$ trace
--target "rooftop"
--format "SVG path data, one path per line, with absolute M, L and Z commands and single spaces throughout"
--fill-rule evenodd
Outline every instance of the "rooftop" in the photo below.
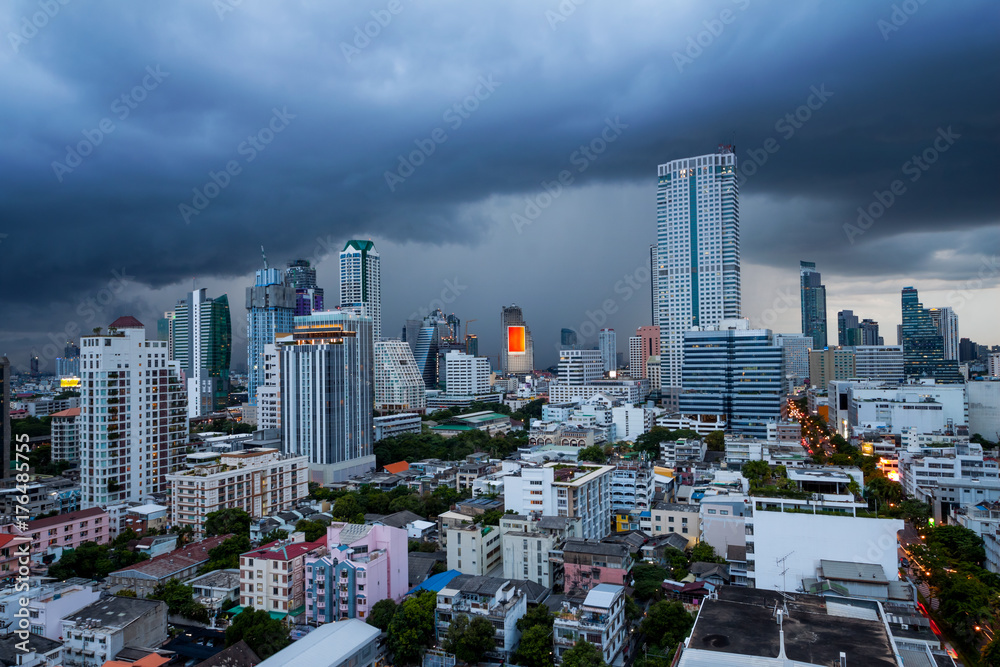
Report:
M 12 634 L 0 638 L 0 666 L 6 667 L 20 665 L 25 658 L 25 654 L 15 647 L 22 640 Z M 45 654 L 59 649 L 62 645 L 61 643 L 35 634 L 29 634 L 27 638 L 28 646 L 30 650 L 40 654 Z
M 589 591 L 584 601 L 584 606 L 610 609 L 617 596 L 625 590 L 622 586 L 603 583 L 597 585 Z
M 228 534 L 209 538 L 184 547 L 126 567 L 111 573 L 111 575 L 138 576 L 159 580 L 170 576 L 178 572 L 204 563 L 209 560 L 208 552 L 233 535 Z
M 81 411 L 79 407 L 75 408 L 72 408 L 54 413 L 50 415 L 52 418 L 61 417 L 75 417 L 79 416 Z
M 64 618 L 64 621 L 72 622 L 79 626 L 87 625 L 93 623 L 93 627 L 99 627 L 113 630 L 122 629 L 160 605 L 166 606 L 165 602 L 147 599 L 111 596 L 88 606 Z
M 277 541 L 264 545 L 259 548 L 240 555 L 257 559 L 287 561 L 295 559 L 318 547 L 326 545 L 326 534 L 315 542 L 301 542 L 288 544 L 281 541 Z M 342 532 L 341 537 L 342 543 L 347 543 Z
M 875 564 L 826 560 L 820 559 L 822 575 L 825 579 L 883 584 L 888 584 L 888 579 L 881 565 Z
M 31 521 L 27 523 L 27 529 L 24 533 L 30 533 L 53 526 L 60 525 L 71 522 L 99 516 L 107 516 L 106 512 L 99 507 L 96 507 L 88 509 Z
M 299 666 L 320 667 L 340 664 L 356 652 L 377 639 L 380 633 L 377 628 L 357 619 L 348 619 L 322 625 L 277 653 L 260 663 L 258 667 L 272 667 Z
M 704 667 L 720 665 L 787 665 L 785 661 L 776 661 L 780 648 L 779 631 L 784 630 L 784 650 L 788 660 L 813 665 L 838 665 L 841 651 L 847 655 L 847 664 L 853 667 L 893 667 L 897 665 L 885 626 L 877 621 L 831 615 L 827 609 L 827 598 L 800 594 L 790 594 L 786 596 L 789 613 L 780 630 L 772 611 L 783 602 L 782 594 L 764 590 L 724 586 L 719 588 L 719 599 L 705 599 L 678 667 Z

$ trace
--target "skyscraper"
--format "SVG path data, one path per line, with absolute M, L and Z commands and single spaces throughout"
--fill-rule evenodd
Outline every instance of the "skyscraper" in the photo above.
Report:
M 166 311 L 163 318 L 160 318 L 157 322 L 157 336 L 159 340 L 167 342 L 168 354 L 168 359 L 173 360 L 174 358 L 173 343 L 174 335 L 175 311 Z
M 282 443 L 288 453 L 308 456 L 311 482 L 326 483 L 343 480 L 372 470 L 376 462 L 373 452 L 374 356 L 371 318 L 348 311 L 337 310 L 296 317 L 292 335 L 279 337 L 278 344 L 281 361 L 280 389 Z
M 569 349 L 575 347 L 577 344 L 577 334 L 575 330 L 567 328 L 561 328 L 560 343 L 562 349 Z
M 904 287 L 901 294 L 902 314 L 902 342 L 904 354 L 904 371 L 907 378 L 932 378 L 940 382 L 960 382 L 962 378 L 958 371 L 956 360 L 945 360 L 943 337 L 936 326 L 930 310 L 923 308 L 916 289 L 912 287 Z
M 531 373 L 534 369 L 532 337 L 529 329 L 524 320 L 520 306 L 512 305 L 503 307 L 501 312 L 502 340 L 500 355 L 500 368 L 502 373 Z
M 374 341 L 381 340 L 381 296 L 380 257 L 372 241 L 349 240 L 340 254 L 340 306 L 364 305 L 366 309 L 365 314 L 372 318 Z
M 879 334 L 879 326 L 878 322 L 871 319 L 863 319 L 860 324 L 861 334 L 862 340 L 861 345 L 870 346 L 880 346 L 884 344 L 884 340 Z
M 958 318 L 952 307 L 930 308 L 929 311 L 930 315 L 938 331 L 942 335 L 944 350 L 944 359 L 949 360 L 958 361 L 959 357 L 959 341 Z
M 859 325 L 859 318 L 854 314 L 852 310 L 843 310 L 838 312 L 838 345 L 843 346 L 852 346 L 861 344 L 861 333 Z
M 824 349 L 827 345 L 826 289 L 821 280 L 821 274 L 815 270 L 815 262 L 800 261 L 800 284 L 802 333 L 813 338 L 813 350 Z
M 285 274 L 288 283 L 294 291 L 295 297 L 294 316 L 308 315 L 324 309 L 324 289 L 317 287 L 316 274 L 316 269 L 312 267 L 308 260 L 298 259 L 288 263 Z
M 784 399 L 782 349 L 774 344 L 771 331 L 766 329 L 751 330 L 746 319 L 723 320 L 719 325 L 685 331 L 683 378 L 683 390 L 680 396 L 680 413 L 688 415 L 724 417 L 733 432 L 756 438 L 767 438 L 767 423 L 779 420 Z
M 206 287 L 194 290 L 176 304 L 175 312 L 173 344 L 174 354 L 187 380 L 188 410 L 189 419 L 224 409 L 228 404 L 232 336 L 230 312 L 227 295 L 208 299 Z
M 675 397 L 681 386 L 684 342 L 684 332 L 696 326 L 712 326 L 727 318 L 738 318 L 741 311 L 740 237 L 739 194 L 736 168 L 737 160 L 731 146 L 720 146 L 717 153 L 675 160 L 658 166 L 657 213 L 657 268 L 654 277 L 657 282 L 657 320 L 661 336 L 661 381 L 664 394 Z
M 785 377 L 794 377 L 796 385 L 804 382 L 809 376 L 809 353 L 812 348 L 813 339 L 803 334 L 775 334 L 773 338 L 775 345 L 781 347 L 783 352 L 783 360 Z
M 188 443 L 189 423 L 186 414 L 187 396 L 181 380 L 180 362 L 168 360 L 168 349 L 166 341 L 146 340 L 144 324 L 127 315 L 110 324 L 107 334 L 86 335 L 81 338 L 81 385 L 80 414 L 77 419 L 81 469 L 81 509 L 112 503 L 148 501 L 151 494 L 167 491 L 168 486 L 165 477 L 179 466 Z
M 599 331 L 598 348 L 601 354 L 602 364 L 604 372 L 612 371 L 617 369 L 617 350 L 616 335 L 614 329 L 604 328 Z
M 253 405 L 257 405 L 257 389 L 264 384 L 265 366 L 265 346 L 274 343 L 276 334 L 291 332 L 294 327 L 294 317 L 297 310 L 297 296 L 298 290 L 291 285 L 287 273 L 283 274 L 279 269 L 265 268 L 256 271 L 255 285 L 246 289 L 246 307 L 248 311 L 247 347 L 248 361 L 248 402 Z
M 658 248 L 657 244 L 650 244 L 650 267 L 649 265 L 651 280 L 651 317 L 650 322 L 654 325 L 658 325 L 659 321 L 658 310 L 658 282 L 657 278 L 658 274 Z
M 465 353 L 474 356 L 478 356 L 478 340 L 477 335 L 473 334 L 466 334 L 465 339 Z
M 375 357 L 375 410 L 381 413 L 407 412 L 414 411 L 421 412 L 426 409 L 426 398 L 424 382 L 409 345 L 399 340 L 384 340 L 375 343 L 374 351 Z

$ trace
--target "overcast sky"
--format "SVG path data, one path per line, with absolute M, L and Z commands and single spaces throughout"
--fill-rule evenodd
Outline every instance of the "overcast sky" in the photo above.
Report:
M 836 313 L 844 307 L 879 321 L 887 343 L 895 343 L 902 286 L 915 285 L 926 305 L 955 307 L 962 337 L 997 345 L 1000 286 L 997 159 L 1000 130 L 1000 3 L 968 2 L 619 2 L 283 2 L 225 0 L 160 3 L 92 3 L 51 1 L 0 4 L 0 278 L 0 351 L 22 369 L 33 351 L 51 372 L 57 343 L 132 313 L 155 332 L 155 320 L 193 285 L 229 295 L 234 321 L 234 369 L 245 366 L 245 291 L 265 249 L 272 266 L 303 256 L 317 262 L 329 306 L 337 303 L 336 254 L 349 238 L 372 238 L 382 256 L 384 335 L 397 335 L 407 317 L 443 302 L 479 335 L 481 354 L 498 354 L 501 305 L 520 304 L 533 334 L 538 368 L 553 363 L 562 326 L 589 332 L 599 323 L 616 328 L 622 353 L 635 327 L 651 323 L 647 248 L 655 239 L 656 164 L 735 143 L 741 174 L 741 225 L 744 316 L 776 331 L 799 332 L 798 262 L 815 260 L 827 286 L 831 342 L 836 343 Z M 859 207 L 874 214 L 859 223 Z

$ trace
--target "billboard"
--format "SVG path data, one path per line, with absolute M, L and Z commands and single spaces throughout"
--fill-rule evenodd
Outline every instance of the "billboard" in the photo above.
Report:
M 507 353 L 511 356 L 521 356 L 526 353 L 525 326 L 507 326 L 507 342 L 508 346 Z

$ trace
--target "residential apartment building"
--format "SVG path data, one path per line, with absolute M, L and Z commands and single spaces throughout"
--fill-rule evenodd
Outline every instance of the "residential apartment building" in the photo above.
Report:
M 475 576 L 486 576 L 502 567 L 502 532 L 495 526 L 470 524 L 455 526 L 449 529 L 446 548 L 448 569 Z
M 364 314 L 371 318 L 372 326 L 370 333 L 373 342 L 381 340 L 381 307 L 382 303 L 380 261 L 380 256 L 371 240 L 349 240 L 340 254 L 340 303 L 342 307 L 355 306 L 364 307 Z
M 853 348 L 829 348 L 825 349 L 814 349 L 809 352 L 809 378 L 811 386 L 826 387 L 830 382 L 838 380 L 847 380 L 857 377 L 855 365 L 855 353 Z
M 563 547 L 564 589 L 568 595 L 574 596 L 583 594 L 602 583 L 623 586 L 628 584 L 628 577 L 634 563 L 627 545 L 584 540 L 574 538 L 566 541 Z
M 422 429 L 422 422 L 420 414 L 414 413 L 400 413 L 380 416 L 373 418 L 374 430 L 374 443 L 383 439 L 409 433 L 419 434 Z
M 489 359 L 485 357 L 478 357 L 453 350 L 447 352 L 444 356 L 444 372 L 442 378 L 446 393 L 450 395 L 473 396 L 489 393 L 492 389 L 490 383 L 491 368 Z
M 782 357 L 785 377 L 793 377 L 796 385 L 804 383 L 809 377 L 809 354 L 813 347 L 813 338 L 804 334 L 774 334 L 773 339 L 775 345 L 782 348 Z
M 506 514 L 500 518 L 500 529 L 502 537 L 503 578 L 533 581 L 549 589 L 562 581 L 561 558 L 556 558 L 554 552 L 560 551 L 566 540 L 577 536 L 579 531 L 579 521 L 562 517 L 538 515 Z
M 639 510 L 649 509 L 654 489 L 652 468 L 640 462 L 631 462 L 621 461 L 616 464 L 610 478 L 610 489 L 611 493 L 610 502 L 612 512 L 628 512 Z
M 330 484 L 374 469 L 375 457 L 372 449 L 374 390 L 372 318 L 345 311 L 326 311 L 296 318 L 296 327 L 291 336 L 280 340 L 278 345 L 281 356 L 281 437 L 289 453 L 308 457 L 311 481 Z
M 581 537 L 589 539 L 603 539 L 610 531 L 610 490 L 611 474 L 615 467 L 590 464 L 570 465 L 550 463 L 539 467 L 522 467 L 520 472 L 504 477 L 504 508 L 518 514 L 537 512 L 546 515 L 581 519 Z
M 307 624 L 316 625 L 352 618 L 367 620 L 374 605 L 385 598 L 400 602 L 408 589 L 407 533 L 405 529 L 379 524 L 349 524 L 336 521 L 328 527 L 325 547 L 316 550 L 305 557 L 305 611 Z
M 604 328 L 598 332 L 598 348 L 600 353 L 603 371 L 606 372 L 617 370 L 617 351 L 616 334 L 614 329 Z
M 560 356 L 558 366 L 558 379 L 560 383 L 568 385 L 583 385 L 604 378 L 603 362 L 600 350 L 587 350 L 565 349 L 560 351 Z
M 691 439 L 668 440 L 660 443 L 660 458 L 668 468 L 674 468 L 680 465 L 703 461 L 708 446 L 702 439 Z
M 508 661 L 518 644 L 521 634 L 517 627 L 517 622 L 527 611 L 527 596 L 517 588 L 516 582 L 502 578 L 473 576 L 464 574 L 455 577 L 438 592 L 435 613 L 435 629 L 438 642 L 442 641 L 455 618 L 462 614 L 471 618 L 478 616 L 488 619 L 495 628 L 495 645 L 493 650 L 487 652 L 487 657 L 500 661 Z
M 603 395 L 626 404 L 634 405 L 645 399 L 649 392 L 649 379 L 642 379 L 619 378 L 613 379 L 595 380 L 587 384 L 566 384 L 561 381 L 551 383 L 549 387 L 549 399 L 555 403 L 584 402 L 598 395 Z
M 181 364 L 168 359 L 167 342 L 146 339 L 144 325 L 133 317 L 123 317 L 112 323 L 108 334 L 81 337 L 81 400 L 77 428 L 80 445 L 81 491 L 81 507 L 86 508 L 126 501 L 144 502 L 153 494 L 165 492 L 168 487 L 166 476 L 178 467 L 188 442 L 187 394 L 181 380 Z
M 51 640 L 60 640 L 63 635 L 62 619 L 97 601 L 100 597 L 99 583 L 76 577 L 64 581 L 46 582 L 29 579 L 27 590 L 19 590 L 15 584 L 0 590 L 0 628 L 16 628 L 19 620 L 15 614 L 25 606 L 28 610 L 28 616 L 30 624 L 27 628 L 31 634 L 45 637 Z M 0 542 L 6 536 L 0 534 Z
M 162 601 L 112 596 L 98 601 L 66 617 L 62 622 L 62 664 L 66 667 L 101 667 L 114 659 L 124 648 L 155 648 L 167 641 L 167 603 Z
M 376 342 L 374 347 L 375 361 L 375 411 L 381 414 L 389 413 L 410 412 L 422 413 L 426 408 L 426 389 L 422 375 L 414 357 L 412 349 L 406 342 L 394 339 Z
M 634 442 L 638 437 L 652 428 L 654 420 L 654 411 L 646 408 L 627 406 L 620 406 L 611 408 L 612 421 L 615 427 L 615 436 L 617 441 Z
M 190 469 L 167 476 L 171 491 L 171 513 L 174 525 L 192 527 L 197 535 L 203 534 L 205 515 L 228 507 L 243 509 L 252 517 L 262 517 L 290 508 L 308 496 L 308 457 L 282 454 L 277 449 L 256 449 L 221 454 L 217 462 L 194 466 Z
M 673 533 L 680 534 L 688 540 L 688 547 L 692 547 L 700 541 L 700 507 L 694 504 L 658 502 L 654 504 L 651 510 L 651 517 L 650 534 L 655 536 Z
M 974 443 L 958 443 L 953 446 L 931 446 L 925 447 L 913 446 L 899 452 L 898 463 L 900 482 L 909 496 L 922 496 L 921 487 L 950 486 L 952 481 L 981 479 L 986 481 L 998 479 L 998 465 L 996 461 L 985 456 L 981 445 Z
M 108 514 L 101 508 L 95 507 L 67 514 L 29 521 L 26 528 L 21 534 L 31 538 L 31 555 L 33 560 L 40 560 L 47 555 L 61 555 L 63 549 L 75 549 L 85 542 L 91 541 L 100 544 L 107 544 L 111 538 Z
M 67 461 L 77 464 L 80 458 L 80 445 L 77 421 L 80 414 L 80 408 L 78 407 L 57 412 L 51 415 L 51 458 L 53 462 L 60 461 Z
M 280 356 L 275 342 L 263 345 L 263 353 L 259 362 L 262 366 L 261 382 L 257 386 L 254 394 L 256 401 L 256 421 L 258 430 L 277 430 L 281 427 L 280 412 L 279 388 L 280 382 Z M 276 334 L 276 340 L 280 339 L 290 334 Z
M 661 380 L 665 392 L 677 392 L 682 385 L 684 333 L 693 326 L 712 326 L 726 318 L 740 318 L 741 298 L 739 188 L 736 169 L 737 159 L 731 146 L 720 146 L 717 153 L 677 159 L 657 167 L 657 268 L 654 276 L 658 300 L 656 324 L 661 332 Z
M 315 542 L 305 542 L 303 533 L 294 533 L 288 539 L 270 543 L 240 556 L 240 606 L 268 611 L 273 616 L 283 618 L 290 616 L 296 623 L 305 611 L 305 559 L 326 546 L 326 534 Z
M 193 418 L 222 410 L 227 406 L 230 386 L 229 377 L 232 348 L 231 318 L 227 294 L 214 298 L 207 297 L 207 288 L 199 288 L 190 292 L 175 305 L 173 328 L 173 357 L 179 364 L 187 379 L 187 403 L 188 417 Z
M 562 610 L 556 612 L 553 625 L 553 635 L 554 657 L 557 663 L 561 663 L 563 654 L 574 646 L 579 641 L 589 642 L 599 649 L 606 664 L 611 665 L 624 647 L 628 638 L 624 612 L 625 602 L 624 588 L 619 585 L 599 584 L 588 592 L 582 604 L 577 607 L 565 602 Z

